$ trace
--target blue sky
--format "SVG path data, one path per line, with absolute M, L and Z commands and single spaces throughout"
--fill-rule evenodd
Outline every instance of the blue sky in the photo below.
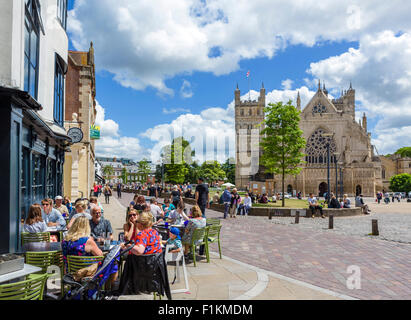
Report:
M 97 101 L 104 110 L 103 123 L 114 125 L 112 139 L 99 142 L 101 147 L 96 150 L 98 154 L 127 153 L 134 159 L 149 155 L 150 150 L 162 139 L 153 137 L 160 131 L 176 125 L 176 120 L 193 119 L 194 123 L 187 126 L 186 130 L 191 131 L 197 124 L 212 135 L 221 125 L 224 132 L 232 128 L 232 121 L 223 118 L 208 131 L 206 119 L 208 113 L 221 111 L 222 115 L 230 117 L 229 105 L 233 100 L 235 87 L 237 82 L 243 96 L 249 91 L 246 73 L 250 69 L 250 88 L 258 91 L 263 81 L 267 93 L 290 97 L 305 86 L 308 94 L 316 89 L 316 78 L 324 80 L 328 89 L 337 92 L 348 88 L 350 80 L 357 91 L 357 111 L 366 112 L 369 117 L 369 131 L 373 133 L 374 142 L 382 152 L 391 152 L 402 146 L 401 137 L 408 129 L 408 124 L 398 127 L 398 118 L 389 113 L 386 120 L 383 116 L 390 101 L 387 97 L 398 92 L 402 95 L 394 102 L 400 114 L 402 105 L 406 106 L 409 96 L 400 87 L 382 88 L 381 81 L 369 81 L 363 71 L 368 70 L 370 78 L 387 80 L 386 63 L 393 67 L 392 81 L 407 75 L 407 67 L 399 66 L 394 53 L 386 58 L 383 66 L 377 54 L 386 50 L 391 41 L 401 48 L 409 46 L 408 21 L 401 11 L 395 12 L 397 20 L 390 25 L 382 25 L 385 12 L 376 10 L 374 21 L 361 22 L 368 8 L 367 2 L 357 2 L 354 12 L 348 4 L 332 5 L 325 10 L 340 12 L 341 20 L 325 22 L 316 27 L 311 21 L 303 21 L 307 15 L 314 15 L 315 5 L 302 9 L 300 18 L 297 13 L 289 19 L 291 27 L 265 21 L 267 14 L 256 6 L 241 4 L 249 17 L 258 17 L 241 30 L 241 21 L 243 13 L 230 9 L 230 0 L 219 2 L 210 1 L 182 0 L 175 7 L 163 0 L 164 22 L 160 17 L 157 23 L 150 18 L 143 26 L 145 17 L 163 15 L 152 4 L 121 0 L 108 9 L 110 0 L 77 2 L 70 0 L 69 26 L 70 50 L 87 50 L 89 41 L 93 41 L 96 55 L 96 67 Z M 278 0 L 278 7 L 291 6 L 295 4 Z M 347 29 L 347 23 L 354 23 L 360 21 L 354 30 Z M 180 93 L 184 82 L 187 96 Z M 92 16 L 86 14 L 91 10 L 95 11 Z M 289 78 L 291 85 L 283 84 Z M 268 2 L 261 0 L 262 7 Z M 352 17 L 356 10 L 361 13 Z

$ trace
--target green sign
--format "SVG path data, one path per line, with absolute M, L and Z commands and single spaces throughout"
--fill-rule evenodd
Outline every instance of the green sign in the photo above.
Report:
M 92 125 L 90 128 L 90 139 L 100 139 L 100 128 L 101 127 L 97 126 Z

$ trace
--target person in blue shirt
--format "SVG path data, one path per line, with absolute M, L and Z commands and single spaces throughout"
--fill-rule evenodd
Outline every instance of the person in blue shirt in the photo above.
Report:
M 44 199 L 41 201 L 42 209 L 42 217 L 43 221 L 47 224 L 48 227 L 57 227 L 58 230 L 63 230 L 66 226 L 66 222 L 64 218 L 60 212 L 57 209 L 53 208 L 53 200 L 51 199 Z
M 181 236 L 180 238 L 180 233 L 179 229 L 175 227 L 171 227 L 169 231 L 169 239 L 165 241 L 164 239 L 162 242 L 164 245 L 168 245 L 170 250 L 169 252 L 173 253 L 180 252 L 182 247 Z
M 231 197 L 230 187 L 227 187 L 223 193 L 221 197 L 223 201 L 224 205 L 224 219 L 226 219 L 230 209 L 231 199 L 232 195 Z

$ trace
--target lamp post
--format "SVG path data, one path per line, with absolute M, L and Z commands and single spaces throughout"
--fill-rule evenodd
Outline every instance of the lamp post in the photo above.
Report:
M 330 143 L 327 139 L 326 145 L 327 149 L 327 204 L 329 204 L 330 198 Z M 332 133 L 325 133 L 321 135 L 325 138 L 333 137 L 334 134 Z
M 335 184 L 336 182 L 335 190 L 336 190 L 335 194 L 338 199 L 338 165 L 342 165 L 341 161 L 340 163 L 339 161 L 341 156 L 341 154 L 337 152 L 334 153 L 335 167 Z M 341 173 L 341 167 L 340 169 L 340 175 Z

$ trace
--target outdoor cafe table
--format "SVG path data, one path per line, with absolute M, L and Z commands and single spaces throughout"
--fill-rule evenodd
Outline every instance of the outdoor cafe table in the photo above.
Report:
M 22 253 L 28 252 L 29 251 L 34 252 L 55 251 L 62 251 L 61 242 L 30 242 L 24 244 L 21 249 Z
M 2 283 L 21 278 L 25 277 L 27 275 L 38 272 L 42 270 L 40 267 L 38 267 L 28 264 L 24 264 L 24 268 L 20 270 L 13 272 L 8 273 L 6 274 L 0 275 L 0 283 Z

